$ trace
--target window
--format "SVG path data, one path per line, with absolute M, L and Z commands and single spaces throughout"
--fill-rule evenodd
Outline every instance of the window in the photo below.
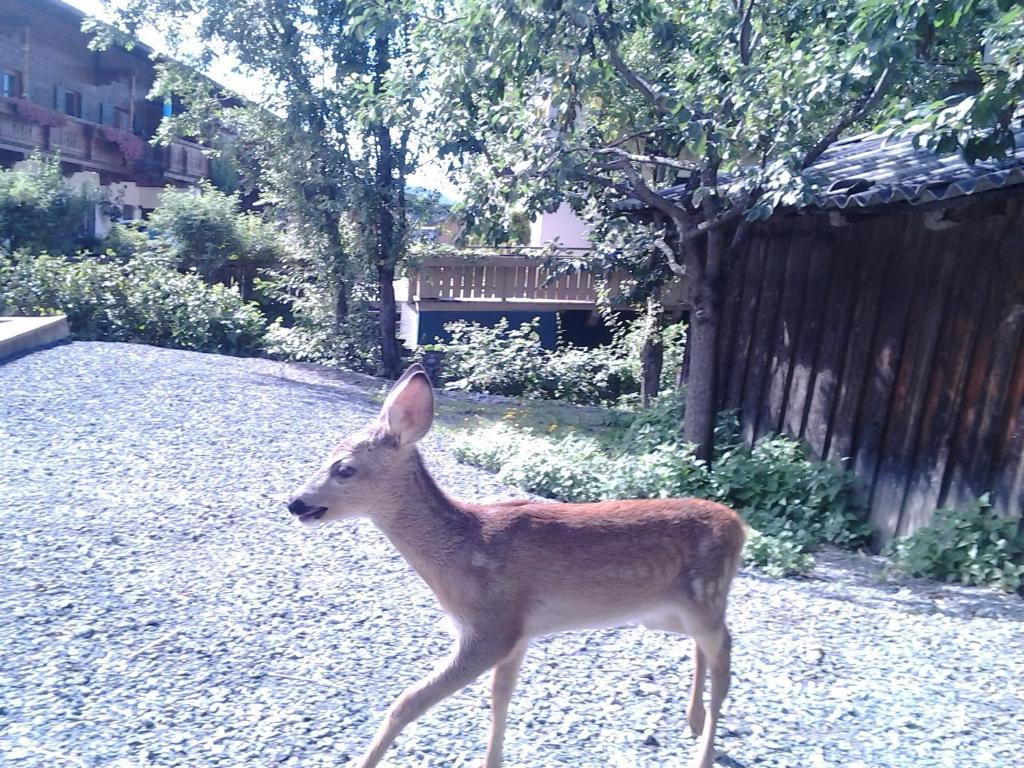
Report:
M 131 128 L 129 118 L 129 111 L 121 108 L 115 108 L 113 119 L 113 126 L 123 131 L 130 132 Z
M 19 71 L 6 68 L 2 70 L 2 77 L 0 77 L 0 95 L 7 97 L 20 97 L 23 95 L 22 88 L 22 77 Z
M 82 107 L 82 100 L 81 93 L 73 91 L 64 91 L 63 108 L 64 113 L 74 117 L 81 117 Z

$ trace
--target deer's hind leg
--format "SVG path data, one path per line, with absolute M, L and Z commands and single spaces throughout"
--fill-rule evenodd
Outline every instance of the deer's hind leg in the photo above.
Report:
M 703 698 L 706 676 L 707 662 L 699 644 L 694 639 L 693 646 L 693 674 L 686 712 L 688 724 L 693 735 L 700 736 L 704 729 L 706 713 Z M 689 636 L 693 636 L 693 630 L 685 620 L 681 612 L 672 611 L 645 618 L 641 623 L 645 628 L 671 632 Z
M 714 745 L 715 734 L 722 705 L 730 687 L 731 667 L 731 636 L 723 620 L 718 626 L 702 630 L 696 634 L 695 640 L 710 670 L 711 687 L 710 704 L 704 724 L 697 755 L 693 764 L 694 768 L 711 768 L 715 756 Z

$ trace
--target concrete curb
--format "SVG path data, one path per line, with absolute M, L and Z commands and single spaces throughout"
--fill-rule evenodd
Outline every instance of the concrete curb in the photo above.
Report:
M 46 317 L 0 317 L 0 362 L 64 341 L 69 337 L 70 333 L 66 317 L 62 315 Z

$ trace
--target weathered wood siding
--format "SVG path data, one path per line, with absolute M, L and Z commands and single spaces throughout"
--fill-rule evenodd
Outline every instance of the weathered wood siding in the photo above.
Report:
M 751 235 L 746 252 L 730 272 L 720 339 L 720 406 L 739 409 L 744 436 L 749 440 L 777 430 L 805 440 L 817 456 L 841 462 L 859 475 L 872 519 L 883 541 L 912 531 L 926 523 L 937 506 L 963 504 L 989 490 L 1000 514 L 1020 515 L 1024 502 L 1024 189 L 1019 197 L 987 194 L 947 214 L 960 222 L 943 230 L 925 227 L 925 211 L 916 210 L 868 216 L 837 227 L 824 215 L 781 218 Z

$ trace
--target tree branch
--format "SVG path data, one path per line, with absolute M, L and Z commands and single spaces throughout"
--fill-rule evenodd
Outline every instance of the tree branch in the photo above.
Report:
M 610 142 L 606 146 L 607 148 L 618 147 L 632 140 L 647 136 L 665 132 L 669 128 L 664 127 L 657 127 L 626 134 Z
M 597 10 L 596 15 L 597 22 L 596 26 L 597 32 L 605 47 L 613 67 L 625 81 L 641 94 L 657 111 L 663 114 L 670 114 L 671 110 L 665 102 L 664 97 L 655 90 L 653 86 L 631 69 L 623 59 L 606 28 L 604 14 Z
M 745 66 L 750 64 L 752 57 L 752 29 L 751 22 L 752 12 L 755 4 L 755 0 L 750 0 L 744 12 L 742 0 L 740 0 L 740 10 L 742 14 L 739 39 L 739 50 L 741 62 Z
M 675 253 L 663 237 L 659 237 L 654 242 L 655 247 L 659 249 L 665 256 L 670 270 L 676 275 L 680 277 L 684 277 L 688 274 L 686 267 L 678 261 Z
M 617 147 L 612 146 L 608 146 L 596 151 L 600 154 L 613 154 L 630 161 L 648 165 L 664 166 L 686 171 L 691 172 L 699 172 L 700 166 L 695 163 L 690 163 L 655 155 L 631 153 Z
M 850 112 L 838 121 L 829 132 L 810 149 L 803 159 L 800 167 L 803 171 L 810 166 L 836 141 L 843 131 L 866 116 L 881 100 L 892 83 L 894 72 L 893 63 L 891 59 L 881 73 L 871 93 L 863 97 L 853 107 Z

